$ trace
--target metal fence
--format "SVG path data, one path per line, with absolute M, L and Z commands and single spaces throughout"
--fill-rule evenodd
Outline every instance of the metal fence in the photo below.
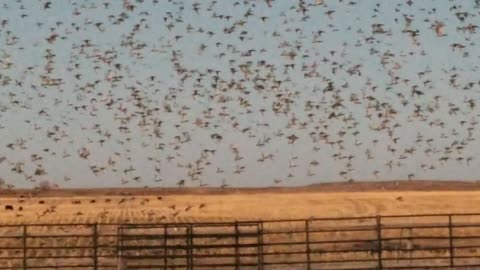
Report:
M 417 215 L 295 220 L 277 220 L 200 223 L 126 224 L 37 224 L 0 226 L 0 269 L 175 269 L 329 269 L 333 270 L 356 269 L 480 269 L 480 214 L 452 214 L 448 215 Z

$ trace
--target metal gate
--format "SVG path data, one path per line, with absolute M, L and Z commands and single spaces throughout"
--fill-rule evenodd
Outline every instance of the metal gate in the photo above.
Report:
M 232 223 L 216 223 L 145 225 L 124 225 L 118 228 L 119 242 L 119 255 L 126 269 L 185 269 L 189 270 L 196 269 L 262 269 L 262 237 L 260 223 L 254 222 L 234 222 Z

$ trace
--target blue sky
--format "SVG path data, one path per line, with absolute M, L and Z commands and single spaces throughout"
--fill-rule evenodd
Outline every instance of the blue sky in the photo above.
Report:
M 53 1 L 46 10 L 44 1 L 4 1 L 0 10 L 0 124 L 0 177 L 4 183 L 18 187 L 30 187 L 47 180 L 64 187 L 144 186 L 174 186 L 183 179 L 186 186 L 218 186 L 223 183 L 234 186 L 304 185 L 329 181 L 414 179 L 477 180 L 480 147 L 477 141 L 479 108 L 471 104 L 479 101 L 478 60 L 478 30 L 474 27 L 480 10 L 474 1 L 416 1 L 409 6 L 406 1 L 326 1 L 318 6 L 315 1 L 273 1 L 271 7 L 262 1 L 198 1 L 198 13 L 194 11 L 195 1 Z M 382 26 L 384 33 L 372 32 L 375 23 Z M 48 79 L 61 81 L 59 85 L 44 84 Z M 445 35 L 438 34 L 434 27 L 441 24 Z M 292 145 L 287 137 L 293 134 L 299 138 Z M 211 138 L 212 134 L 221 134 L 221 142 Z M 334 91 L 324 91 L 331 82 Z M 412 96 L 412 89 L 423 94 Z M 408 34 L 417 31 L 415 40 Z M 451 47 L 458 43 L 465 48 Z M 327 133 L 328 139 L 318 139 Z M 281 112 L 273 112 L 276 105 Z M 261 155 L 273 157 L 263 160 Z M 412 19 L 408 26 L 405 18 Z

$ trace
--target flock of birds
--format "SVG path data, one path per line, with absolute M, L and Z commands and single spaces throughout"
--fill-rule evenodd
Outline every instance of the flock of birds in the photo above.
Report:
M 313 0 L 280 1 L 276 0 L 200 1 L 196 0 L 50 1 L 3 1 L 0 7 L 0 185 L 9 188 L 53 184 L 61 187 L 78 186 L 207 186 L 297 185 L 329 180 L 353 181 L 374 179 L 473 178 L 478 161 L 478 100 L 480 87 L 477 44 L 480 1 L 445 1 L 441 3 L 407 0 L 383 1 Z
M 101 209 L 97 214 L 100 219 L 105 220 L 110 217 L 112 213 L 109 209 L 109 205 L 118 208 L 122 208 L 123 205 L 127 205 L 131 206 L 137 202 L 143 208 L 138 212 L 149 221 L 159 221 L 176 219 L 180 215 L 184 215 L 194 210 L 203 210 L 207 207 L 206 203 L 189 204 L 181 206 L 175 203 L 170 203 L 163 201 L 163 196 L 159 196 L 148 198 L 142 198 L 140 201 L 138 197 L 125 194 L 117 198 L 106 198 L 102 200 L 94 199 L 72 199 L 70 203 L 77 206 L 82 205 L 93 205 L 100 204 L 97 209 Z M 2 205 L 3 211 L 14 213 L 16 218 L 20 218 L 24 217 L 24 210 L 32 211 L 38 221 L 39 220 L 47 216 L 56 216 L 63 214 L 57 212 L 59 203 L 54 200 L 46 200 L 42 199 L 38 200 L 32 198 L 32 194 L 27 194 L 27 196 L 23 195 L 18 196 L 18 197 L 14 204 L 9 203 Z M 148 206 L 155 200 L 164 204 L 160 215 L 158 215 L 159 212 L 153 209 L 144 209 L 143 206 Z M 74 216 L 84 216 L 89 214 L 77 209 L 74 213 L 70 213 Z M 37 206 L 44 206 L 34 212 L 29 208 L 36 203 Z M 130 220 L 127 216 L 125 221 Z M 121 219 L 122 217 L 115 216 Z

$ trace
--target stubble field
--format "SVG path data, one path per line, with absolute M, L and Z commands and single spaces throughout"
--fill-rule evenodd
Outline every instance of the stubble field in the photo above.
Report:
M 467 213 L 480 213 L 480 184 L 456 183 L 433 184 L 426 182 L 424 183 L 346 184 L 315 186 L 310 188 L 274 189 L 227 189 L 223 190 L 211 189 L 151 189 L 102 190 L 52 191 L 35 193 L 24 191 L 0 194 L 0 224 L 59 223 L 138 223 L 161 222 L 206 222 L 244 220 L 301 219 L 312 217 L 318 218 L 331 217 L 356 217 L 380 215 Z
M 403 182 L 319 185 L 306 188 L 260 189 L 148 189 L 80 190 L 32 192 L 28 191 L 3 192 L 0 199 L 0 224 L 5 225 L 42 224 L 93 224 L 178 223 L 287 220 L 292 219 L 311 219 L 402 215 L 480 213 L 480 185 L 473 183 Z M 91 269 L 92 249 L 61 250 L 62 246 L 84 246 L 99 245 L 97 265 L 117 265 L 118 226 L 102 225 L 97 233 L 102 236 L 95 241 L 92 237 L 92 226 L 57 226 L 52 227 L 40 226 L 29 226 L 26 234 L 32 237 L 22 244 L 22 226 L 0 227 L 0 235 L 18 236 L 18 239 L 0 239 L 1 246 L 13 248 L 0 250 L 0 259 L 14 256 L 16 260 L 8 259 L 7 269 L 21 269 L 24 256 L 38 258 L 27 260 L 28 265 L 59 267 L 67 265 L 85 265 L 85 269 Z M 364 260 L 364 262 L 346 263 L 326 263 L 321 265 L 332 269 L 350 267 L 376 267 L 378 255 L 371 251 L 377 248 L 374 241 L 378 236 L 375 230 L 375 218 L 347 221 L 311 221 L 309 241 L 318 242 L 310 247 L 313 251 L 309 260 L 318 261 Z M 427 262 L 441 265 L 449 264 L 450 249 L 448 237 L 450 232 L 447 227 L 407 229 L 400 226 L 430 225 L 444 225 L 448 223 L 444 216 L 418 219 L 410 218 L 384 218 L 382 235 L 386 240 L 382 243 L 395 251 L 384 251 L 383 256 L 386 264 L 403 267 L 421 263 L 416 257 L 435 257 Z M 265 260 L 272 265 L 263 269 L 281 269 L 275 263 L 281 261 L 306 261 L 305 242 L 307 235 L 304 230 L 305 222 L 265 223 L 263 230 L 267 232 L 283 231 L 287 234 L 265 234 L 262 241 L 273 245 L 264 245 Z M 456 256 L 479 257 L 480 247 L 462 248 L 480 244 L 480 239 L 455 239 Z M 208 257 L 213 254 L 232 254 L 232 250 L 219 248 L 215 251 L 195 250 L 202 263 L 230 263 L 235 257 Z M 222 239 L 213 236 L 192 244 L 203 245 L 233 245 L 234 238 Z M 480 228 L 455 228 L 455 237 L 480 235 Z M 458 224 L 474 223 L 480 225 L 480 217 L 476 216 L 455 217 Z M 169 254 L 181 257 L 176 259 L 169 259 L 168 265 L 186 265 L 186 254 L 178 253 Z M 335 232 L 331 229 L 353 227 L 367 227 L 373 229 L 355 232 Z M 243 248 L 241 252 L 253 253 L 258 252 L 258 240 L 253 239 L 252 246 Z M 365 242 L 321 243 L 331 239 L 335 240 L 372 239 Z M 231 234 L 231 228 L 224 228 L 214 232 L 212 228 L 205 228 L 203 233 L 218 233 Z M 456 263 L 479 264 L 475 259 L 459 258 Z M 258 257 L 242 258 L 242 263 L 256 264 Z M 186 235 L 185 231 L 173 227 L 169 234 Z M 351 248 L 370 251 L 348 252 L 337 251 Z M 52 235 L 78 235 L 70 238 L 48 237 Z M 151 234 L 155 230 L 136 230 L 142 234 Z M 165 244 L 158 239 L 149 243 L 160 246 Z M 157 256 L 163 256 L 163 249 L 155 251 Z M 58 257 L 71 255 L 71 259 L 58 259 Z M 137 250 L 130 254 L 148 254 Z M 134 240 L 131 244 L 141 245 L 141 241 Z M 172 240 L 170 244 L 177 245 L 183 243 Z M 275 245 L 282 242 L 299 244 Z M 22 248 L 25 243 L 29 248 L 26 252 Z M 412 237 L 424 238 L 410 241 Z M 161 227 L 155 233 L 162 234 Z M 300 265 L 298 269 L 304 269 L 305 265 Z M 285 269 L 294 269 L 287 265 Z M 252 228 L 243 227 L 247 231 Z

